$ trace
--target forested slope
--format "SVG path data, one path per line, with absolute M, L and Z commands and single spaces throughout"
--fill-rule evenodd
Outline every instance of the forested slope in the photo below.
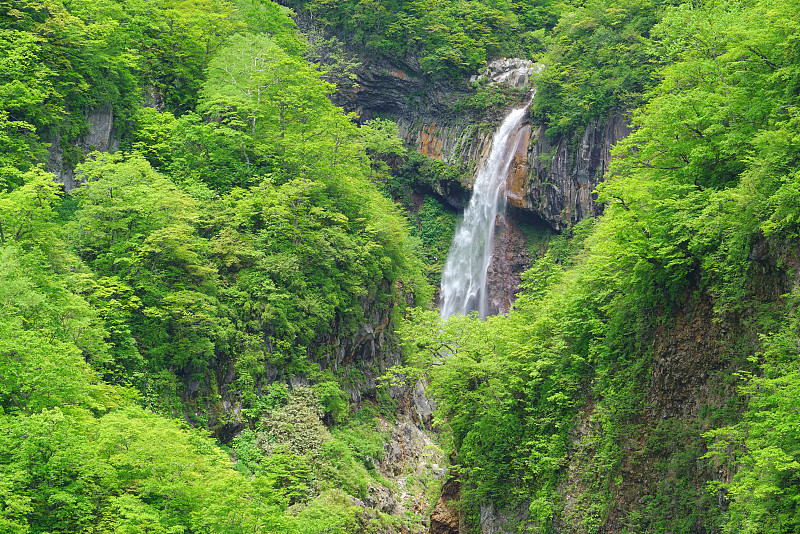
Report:
M 384 390 L 380 406 L 364 372 L 377 375 L 393 353 L 391 320 L 416 298 L 425 303 L 430 294 L 403 215 L 370 179 L 379 173 L 367 151 L 377 143 L 398 144 L 370 126 L 360 128 L 328 99 L 333 87 L 301 56 L 305 47 L 285 9 L 271 2 L 47 1 L 0 3 L 0 136 L 0 258 L 0 530 L 7 532 L 261 532 L 367 531 L 399 521 L 353 504 L 367 498 L 368 483 L 386 482 L 376 470 L 386 432 L 377 427 L 379 411 L 394 416 L 394 402 Z M 111 109 L 121 149 L 113 154 L 83 151 L 82 140 L 92 126 L 87 119 L 95 108 Z M 45 167 L 47 150 L 60 150 L 84 185 L 66 195 Z M 373 395 L 360 412 L 351 414 L 349 400 L 355 394 Z M 225 440 L 227 454 L 211 436 Z
M 684 4 L 664 9 L 644 46 L 657 68 L 657 84 L 643 96 L 645 103 L 634 115 L 634 133 L 614 150 L 615 163 L 597 193 L 606 210 L 598 220 L 586 220 L 553 244 L 527 274 L 515 312 L 486 322 L 467 319 L 440 323 L 435 313 L 417 312 L 405 336 L 412 355 L 408 376 L 428 375 L 438 404 L 437 420 L 451 428 L 462 488 L 462 502 L 474 525 L 492 515 L 485 505 L 492 501 L 534 532 L 792 532 L 798 525 L 797 329 L 798 107 L 800 66 L 797 6 L 791 2 L 718 2 Z
M 288 10 L 270 1 L 0 0 L 0 530 L 11 532 L 422 532 L 440 487 L 444 457 L 453 463 L 446 496 L 461 498 L 449 524 L 476 532 L 499 528 L 537 532 L 795 532 L 800 524 L 797 289 L 800 171 L 800 9 L 792 0 L 698 2 L 358 1 L 285 2 L 364 53 L 410 64 L 425 79 L 462 80 L 495 56 L 518 55 L 546 63 L 529 119 L 547 126 L 547 136 L 571 135 L 613 110 L 632 111 L 634 133 L 614 150 L 614 163 L 597 192 L 605 213 L 537 244 L 514 311 L 484 322 L 467 316 L 440 322 L 424 275 L 435 281 L 455 218 L 430 196 L 422 199 L 411 190 L 453 170 L 405 151 L 386 119 L 359 126 L 329 101 L 335 88 L 305 57 L 316 57 L 296 31 Z M 409 409 L 420 378 L 438 405 L 434 418 L 442 452 L 409 420 L 396 421 L 398 391 Z M 92 109 L 110 109 L 120 149 L 114 153 L 91 152 L 85 141 Z M 44 165 L 55 149 L 84 185 L 65 195 Z M 508 101 L 497 89 L 479 84 L 466 104 L 474 113 Z M 419 203 L 412 229 L 386 191 Z M 375 381 L 398 354 L 396 325 L 408 360 L 376 386 Z

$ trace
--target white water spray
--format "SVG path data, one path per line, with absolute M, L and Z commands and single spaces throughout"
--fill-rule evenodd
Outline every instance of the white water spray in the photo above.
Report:
M 514 134 L 519 131 L 519 125 L 527 110 L 527 106 L 512 110 L 494 134 L 489 155 L 480 168 L 474 184 L 473 193 L 460 224 L 457 229 L 443 271 L 441 285 L 441 316 L 445 319 L 455 314 L 466 314 L 477 310 L 482 319 L 488 315 L 488 302 L 486 286 L 486 279 L 493 252 L 495 220 L 498 212 L 505 209 L 505 184 L 515 149 Z

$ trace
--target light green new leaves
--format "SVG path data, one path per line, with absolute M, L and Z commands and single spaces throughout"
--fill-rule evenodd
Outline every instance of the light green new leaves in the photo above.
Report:
M 50 245 L 54 238 L 55 228 L 52 223 L 53 213 L 53 206 L 58 196 L 58 186 L 54 181 L 53 175 L 37 168 L 17 175 L 20 180 L 20 187 L 8 192 L 0 191 L 0 246 L 13 243 L 22 244 Z
M 131 295 L 115 309 L 105 305 L 104 314 L 110 328 L 123 335 L 126 329 L 120 320 L 129 318 L 133 333 L 146 341 L 151 362 L 171 362 L 182 367 L 191 361 L 198 369 L 203 368 L 213 353 L 213 338 L 217 336 L 216 301 L 208 295 L 218 274 L 205 258 L 205 241 L 198 236 L 195 228 L 199 212 L 196 201 L 153 170 L 145 159 L 137 154 L 126 160 L 118 155 L 98 155 L 79 168 L 91 180 L 76 193 L 82 205 L 69 229 L 79 254 L 105 279 L 102 285 L 114 284 L 117 278 L 122 284 L 112 291 Z M 124 335 L 115 340 L 125 342 Z
M 795 310 L 784 319 L 779 331 L 762 337 L 766 349 L 758 357 L 764 361 L 761 375 L 742 374 L 744 381 L 740 391 L 750 399 L 742 421 L 736 425 L 715 429 L 705 435 L 712 441 L 707 455 L 735 473 L 729 483 L 714 482 L 710 486 L 717 490 L 723 489 L 729 492 L 732 501 L 726 531 L 749 534 L 792 532 L 800 521 L 800 494 L 797 489 L 800 476 L 800 414 L 797 409 L 797 400 L 800 396 L 800 372 L 798 366 L 797 333 L 799 328 Z M 796 305 L 797 297 L 793 294 L 790 299 Z
M 6 413 L 20 412 L 27 415 L 52 407 L 87 403 L 90 389 L 87 385 L 90 375 L 76 346 L 52 339 L 48 339 L 37 332 L 24 330 L 19 327 L 18 321 L 4 319 L 0 325 L 0 404 Z
M 291 519 L 282 515 L 278 494 L 268 487 L 253 484 L 231 468 L 229 460 L 213 442 L 172 422 L 128 405 L 97 419 L 81 408 L 47 410 L 29 417 L 0 416 L 0 461 L 6 474 L 0 483 L 15 491 L 3 497 L 6 521 L 23 533 L 28 526 L 35 532 L 73 532 L 91 528 L 99 532 L 272 532 L 292 531 Z

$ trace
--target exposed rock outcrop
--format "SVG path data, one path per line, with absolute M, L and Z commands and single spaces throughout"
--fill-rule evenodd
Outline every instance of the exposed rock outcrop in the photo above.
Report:
M 523 504 L 513 509 L 507 510 L 500 510 L 491 502 L 480 507 L 480 520 L 481 534 L 515 534 L 519 532 L 530 532 L 532 524 L 529 518 L 529 512 L 527 504 Z
M 80 185 L 80 179 L 75 177 L 74 170 L 75 164 L 82 159 L 83 154 L 96 150 L 103 152 L 115 151 L 119 148 L 120 142 L 115 126 L 113 110 L 110 105 L 105 105 L 85 111 L 85 116 L 90 129 L 86 135 L 76 140 L 64 140 L 57 132 L 54 138 L 47 140 L 50 144 L 48 151 L 48 169 L 56 175 L 56 181 L 64 183 L 64 189 L 68 192 Z
M 402 363 L 402 356 L 391 319 L 392 306 L 381 305 L 372 297 L 365 297 L 362 302 L 364 318 L 355 332 L 337 328 L 318 337 L 313 346 L 308 347 L 310 359 L 318 365 L 320 370 L 329 370 L 342 379 L 343 387 L 353 405 L 358 406 L 366 400 L 374 401 L 377 397 L 378 378 L 387 372 L 389 368 Z M 219 439 L 234 435 L 243 429 L 246 422 L 241 416 L 241 395 L 236 387 L 234 361 L 217 366 L 216 372 L 216 384 L 206 383 L 200 387 L 199 398 L 207 398 L 209 394 L 218 392 L 222 400 L 219 404 L 209 404 L 204 408 L 209 417 L 209 427 L 215 427 Z M 429 424 L 432 413 L 432 407 L 423 390 L 406 387 L 392 387 L 389 392 L 409 417 L 424 424 Z M 263 375 L 255 386 L 258 393 L 268 384 L 277 381 L 287 383 L 293 387 L 309 385 L 309 379 L 304 375 L 291 375 L 284 364 L 273 364 L 265 362 Z M 198 395 L 198 389 L 189 381 L 183 396 L 185 401 Z M 271 350 L 270 343 L 265 343 L 266 349 Z
M 428 436 L 428 435 L 410 422 L 406 421 L 399 424 L 393 429 L 390 440 L 384 445 L 384 456 L 378 467 L 381 472 L 387 476 L 398 476 L 404 473 L 420 473 L 428 467 L 432 466 L 436 468 L 443 463 L 442 452 Z M 443 475 L 444 471 L 438 474 Z
M 551 144 L 545 135 L 545 126 L 532 127 L 527 162 L 520 156 L 515 168 L 507 194 L 509 205 L 534 213 L 556 230 L 562 230 L 587 217 L 598 215 L 600 210 L 595 201 L 594 189 L 601 181 L 611 162 L 611 148 L 630 133 L 628 114 L 618 111 L 612 111 L 604 118 L 590 123 L 584 131 L 576 148 L 571 148 L 569 139 L 562 135 Z M 523 188 L 521 177 L 526 164 L 529 168 L 528 177 Z
M 384 457 L 375 465 L 378 471 L 385 479 L 393 481 L 392 488 L 376 483 L 370 483 L 366 504 L 377 509 L 397 516 L 406 515 L 415 515 L 425 519 L 432 513 L 428 497 L 431 492 L 447 475 L 447 469 L 440 467 L 445 461 L 442 451 L 427 434 L 407 420 L 392 428 L 389 423 L 383 422 L 386 429 L 391 429 L 391 436 L 384 444 Z M 412 531 L 423 532 L 425 527 L 421 522 Z
M 541 219 L 555 230 L 560 231 L 587 217 L 599 215 L 600 209 L 595 200 L 594 189 L 602 180 L 611 163 L 611 148 L 630 133 L 628 114 L 620 111 L 614 111 L 588 125 L 581 135 L 577 147 L 573 147 L 570 139 L 563 135 L 550 143 L 545 134 L 546 126 L 529 123 L 523 127 L 528 131 L 518 139 L 506 186 L 506 195 L 508 204 Z M 453 122 L 444 124 L 400 117 L 398 122 L 402 136 L 421 153 L 459 167 L 469 174 L 475 171 L 488 152 L 494 130 L 468 123 Z M 462 190 L 471 188 L 471 184 L 465 184 L 462 189 L 440 184 L 433 189 L 452 205 L 457 207 L 464 204 Z M 456 193 L 452 199 L 448 193 L 452 190 Z
M 427 115 L 420 117 L 409 115 L 398 117 L 397 121 L 401 137 L 408 143 L 416 148 L 418 152 L 432 158 L 440 160 L 460 168 L 469 175 L 476 171 L 479 164 L 488 154 L 494 132 L 494 123 L 489 127 L 473 122 L 467 118 L 442 118 Z M 444 190 L 447 186 L 440 186 Z
M 346 110 L 368 118 L 384 114 L 390 114 L 397 117 L 428 116 L 445 116 L 456 102 L 470 93 L 468 87 L 459 87 L 443 81 L 434 81 L 424 76 L 419 66 L 412 61 L 407 64 L 393 64 L 383 60 L 373 60 L 363 65 L 355 74 L 355 83 L 349 85 L 335 95 L 335 102 Z
M 466 206 L 472 185 L 469 176 L 474 178 L 481 163 L 488 155 L 499 115 L 496 110 L 483 117 L 454 115 L 452 104 L 470 94 L 469 89 L 426 79 L 416 65 L 404 65 L 400 68 L 381 62 L 364 64 L 358 77 L 358 87 L 339 96 L 346 109 L 356 111 L 365 116 L 388 113 L 396 118 L 401 136 L 421 153 L 461 169 L 464 181 L 440 181 L 432 185 L 431 190 L 452 206 L 462 210 Z M 594 190 L 611 164 L 611 148 L 630 133 L 628 116 L 622 111 L 614 111 L 588 125 L 582 133 L 548 140 L 545 126 L 526 121 L 512 148 L 514 156 L 506 183 L 506 203 L 520 213 L 542 221 L 556 231 L 561 231 L 587 217 L 598 215 L 601 209 L 596 203 Z M 524 245 L 524 239 L 507 216 L 497 221 L 495 250 L 487 277 L 490 313 L 503 313 L 512 307 L 521 274 L 529 265 L 530 257 Z M 503 59 L 491 62 L 481 74 L 473 76 L 471 82 L 485 78 L 492 84 L 506 84 L 516 88 L 529 86 L 541 66 L 525 60 Z
M 397 119 L 401 137 L 423 154 L 461 168 L 469 176 L 474 176 L 480 164 L 488 155 L 493 135 L 500 117 L 494 110 L 486 116 L 478 116 L 473 114 L 455 113 L 452 106 L 456 101 L 469 95 L 473 91 L 459 90 L 447 86 L 447 98 L 436 97 L 430 99 L 440 105 L 417 109 L 412 107 L 397 115 Z M 520 89 L 528 85 L 533 75 L 541 70 L 542 66 L 524 59 L 499 59 L 489 63 L 482 74 L 473 76 L 470 81 L 477 81 L 486 77 L 490 84 L 501 84 Z M 432 93 L 436 95 L 437 89 L 433 88 Z M 528 145 L 526 140 L 525 149 Z
M 460 168 L 467 177 L 474 176 L 481 161 L 488 154 L 493 134 L 500 117 L 495 109 L 481 117 L 454 113 L 454 104 L 472 93 L 473 88 L 428 80 L 415 65 L 394 66 L 384 61 L 365 62 L 357 75 L 357 87 L 341 93 L 337 97 L 345 109 L 369 117 L 381 114 L 390 114 L 397 120 L 401 137 L 421 153 Z M 611 161 L 610 149 L 630 133 L 628 115 L 621 111 L 612 111 L 606 116 L 589 124 L 584 131 L 572 136 L 560 136 L 551 143 L 545 135 L 546 126 L 528 122 L 528 131 L 515 148 L 516 154 L 507 185 L 507 198 L 510 205 L 533 214 L 559 232 L 588 216 L 598 215 L 599 209 L 594 200 L 594 189 L 608 169 Z M 491 62 L 481 74 L 472 77 L 472 82 L 486 77 L 493 83 L 506 84 L 516 88 L 528 86 L 541 66 L 522 59 L 502 59 Z M 455 207 L 464 206 L 464 190 L 472 188 L 468 180 L 464 185 L 436 184 L 433 190 Z
M 460 496 L 460 485 L 457 478 L 450 478 L 443 487 L 440 498 L 436 504 L 431 514 L 429 534 L 458 534 L 466 531 L 461 526 L 461 518 L 458 503 Z
M 487 286 L 488 310 L 490 314 L 499 314 L 508 312 L 513 305 L 522 274 L 531 264 L 531 256 L 526 245 L 525 237 L 513 218 L 501 213 L 496 220 L 494 249 L 492 259 L 487 274 Z
M 501 58 L 489 62 L 483 72 L 478 75 L 474 75 L 470 78 L 470 82 L 474 82 L 479 81 L 484 78 L 488 78 L 492 84 L 503 84 L 515 88 L 522 88 L 526 87 L 533 76 L 541 71 L 544 66 L 528 60 L 517 58 Z

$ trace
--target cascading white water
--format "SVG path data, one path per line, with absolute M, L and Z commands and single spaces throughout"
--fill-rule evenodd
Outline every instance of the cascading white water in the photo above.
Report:
M 481 318 L 487 317 L 488 302 L 486 287 L 486 277 L 493 251 L 495 220 L 499 211 L 505 208 L 505 183 L 514 153 L 513 138 L 527 109 L 527 105 L 521 108 L 512 110 L 494 134 L 489 155 L 481 167 L 475 181 L 472 196 L 457 229 L 444 267 L 441 284 L 441 316 L 445 319 L 456 314 L 466 314 L 477 310 Z

